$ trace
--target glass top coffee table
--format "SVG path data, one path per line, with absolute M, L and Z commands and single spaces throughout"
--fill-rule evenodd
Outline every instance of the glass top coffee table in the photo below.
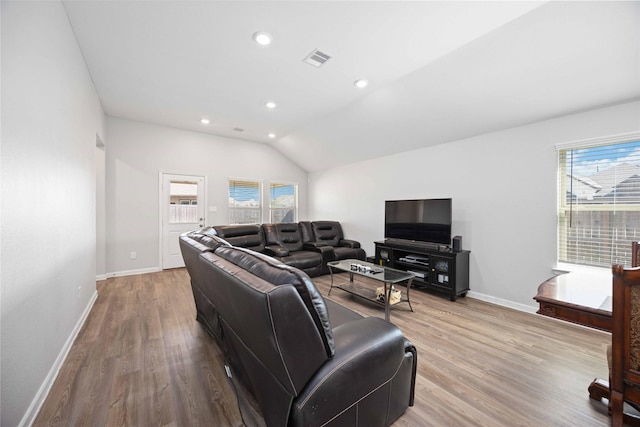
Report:
M 405 302 L 409 304 L 410 311 L 413 311 L 410 301 L 409 295 L 412 281 L 415 276 L 411 273 L 354 259 L 348 259 L 346 260 L 327 262 L 331 275 L 331 286 L 329 292 L 329 296 L 334 286 L 337 288 L 385 307 L 385 320 L 389 322 L 390 316 L 390 309 L 391 291 L 394 284 L 399 284 L 406 281 L 406 299 L 400 298 L 399 304 Z M 366 277 L 377 282 L 383 283 L 385 293 L 383 302 L 377 298 L 376 291 L 369 283 L 369 287 L 364 283 L 354 283 L 354 276 Z M 349 273 L 349 282 L 334 285 L 334 271 Z

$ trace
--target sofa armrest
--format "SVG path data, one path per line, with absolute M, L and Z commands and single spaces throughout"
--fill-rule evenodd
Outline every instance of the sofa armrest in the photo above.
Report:
M 290 252 L 288 249 L 282 246 L 276 245 L 267 245 L 269 246 L 265 246 L 264 253 L 270 256 L 278 257 L 282 257 L 289 256 Z
M 324 242 L 305 242 L 304 245 L 304 247 L 309 249 L 310 250 L 315 250 L 321 247 L 330 247 Z
M 361 246 L 359 242 L 354 240 L 346 239 L 341 239 L 339 242 L 339 246 L 353 248 L 360 248 Z
M 322 255 L 322 263 L 323 269 L 327 269 L 327 263 L 335 260 L 335 253 L 333 247 L 321 242 L 308 242 L 303 245 L 303 249 L 311 251 L 318 252 Z M 324 272 L 328 273 L 328 269 Z
M 365 400 L 374 393 L 386 393 L 400 399 L 400 408 L 379 407 L 375 409 L 383 419 L 389 415 L 386 411 L 403 413 L 405 408 L 412 405 L 415 383 L 415 369 L 417 358 L 415 347 L 405 338 L 396 326 L 379 318 L 369 317 L 348 322 L 334 329 L 335 356 L 329 360 L 316 372 L 296 399 L 293 406 L 291 416 L 292 425 L 321 425 Z M 402 384 L 406 390 L 399 391 L 393 388 L 395 383 Z

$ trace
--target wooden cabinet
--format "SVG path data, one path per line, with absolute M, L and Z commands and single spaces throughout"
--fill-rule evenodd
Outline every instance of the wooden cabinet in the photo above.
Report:
M 470 251 L 443 251 L 430 248 L 426 245 L 386 241 L 384 242 L 375 242 L 375 263 L 397 269 L 411 272 L 416 276 L 412 283 L 414 287 L 436 290 L 447 294 L 452 302 L 459 296 L 464 297 L 469 290 L 469 257 Z

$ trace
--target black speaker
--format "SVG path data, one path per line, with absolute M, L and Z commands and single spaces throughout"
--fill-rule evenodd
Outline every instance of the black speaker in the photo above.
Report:
M 460 236 L 455 236 L 453 239 L 453 251 L 461 251 L 462 249 L 462 237 Z

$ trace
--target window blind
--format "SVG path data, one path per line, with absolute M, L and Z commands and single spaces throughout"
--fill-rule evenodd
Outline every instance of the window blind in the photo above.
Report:
M 640 139 L 635 140 L 610 143 L 604 145 L 573 147 L 559 149 L 558 224 L 558 260 L 564 262 L 609 268 L 613 264 L 631 265 L 631 241 L 640 240 Z
M 243 180 L 237 180 L 229 179 L 229 224 L 258 224 L 262 222 L 261 186 L 261 182 L 257 181 Z
M 288 184 L 270 183 L 270 222 L 275 223 L 288 222 L 286 223 L 296 222 L 297 212 L 297 186 L 294 184 Z

